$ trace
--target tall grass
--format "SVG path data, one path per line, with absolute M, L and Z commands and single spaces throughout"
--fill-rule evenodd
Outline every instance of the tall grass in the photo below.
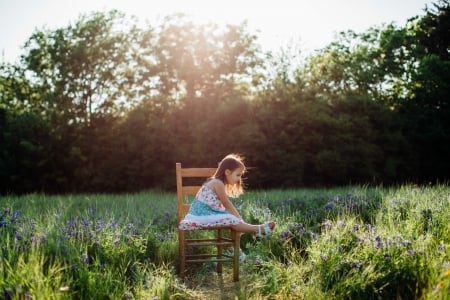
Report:
M 260 239 L 247 235 L 242 236 L 242 250 L 247 256 L 241 267 L 240 283 L 231 283 L 231 267 L 225 267 L 223 276 L 218 276 L 212 263 L 189 266 L 187 280 L 181 283 L 177 275 L 178 256 L 176 222 L 176 200 L 174 194 L 154 191 L 130 195 L 101 195 L 49 196 L 36 194 L 19 197 L 8 196 L 0 198 L 0 298 L 9 299 L 344 299 L 450 299 L 450 188 L 446 185 L 424 187 L 402 186 L 398 188 L 368 187 L 363 186 L 326 189 L 310 189 L 249 191 L 234 202 L 248 222 L 259 223 L 272 218 L 277 222 L 276 230 L 271 236 Z

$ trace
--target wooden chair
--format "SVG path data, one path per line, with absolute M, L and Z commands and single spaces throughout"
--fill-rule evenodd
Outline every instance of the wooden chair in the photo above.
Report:
M 178 230 L 179 244 L 179 257 L 180 263 L 179 268 L 180 276 L 184 279 L 186 271 L 186 263 L 217 262 L 217 272 L 221 275 L 223 262 L 232 262 L 233 266 L 233 281 L 239 281 L 239 261 L 240 239 L 240 233 L 234 230 L 230 227 L 213 227 L 215 228 L 200 229 L 203 231 L 215 231 L 215 237 L 211 238 L 191 237 L 192 233 L 199 230 L 189 230 L 189 238 L 185 230 Z M 190 204 L 186 203 L 186 199 L 190 196 L 195 196 L 202 184 L 198 184 L 188 182 L 189 180 L 183 181 L 183 179 L 190 178 L 200 178 L 204 181 L 215 174 L 216 168 L 182 168 L 181 163 L 176 163 L 177 203 L 178 201 L 178 222 L 181 222 L 185 215 L 189 210 Z M 215 247 L 214 254 L 193 254 L 188 251 L 193 249 L 202 247 Z M 223 252 L 223 249 L 233 247 L 233 254 L 229 255 Z M 229 235 L 223 234 L 229 231 Z

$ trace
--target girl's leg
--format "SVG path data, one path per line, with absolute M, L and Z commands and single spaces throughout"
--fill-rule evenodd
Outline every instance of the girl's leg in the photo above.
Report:
M 266 233 L 263 224 L 259 225 L 256 225 L 245 223 L 246 222 L 235 225 L 232 226 L 234 230 L 245 233 L 251 233 L 256 234 L 260 232 L 260 233 L 264 234 Z M 275 222 L 273 221 L 269 221 L 269 228 L 272 229 L 275 227 Z

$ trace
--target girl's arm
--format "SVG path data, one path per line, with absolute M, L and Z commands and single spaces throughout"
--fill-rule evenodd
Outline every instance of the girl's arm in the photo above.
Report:
M 209 185 L 216 193 L 219 199 L 222 203 L 226 210 L 240 219 L 242 219 L 242 218 L 237 210 L 233 204 L 229 199 L 225 191 L 225 187 L 222 181 L 218 180 L 212 180 L 209 184 Z

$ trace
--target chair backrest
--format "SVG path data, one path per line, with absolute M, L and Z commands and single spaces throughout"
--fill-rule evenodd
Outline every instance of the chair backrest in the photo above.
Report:
M 189 210 L 190 204 L 185 202 L 186 196 L 195 196 L 198 191 L 201 187 L 201 184 L 196 184 L 188 182 L 187 183 L 183 182 L 183 179 L 188 178 L 203 178 L 205 182 L 205 180 L 215 174 L 217 168 L 182 168 L 181 163 L 176 163 L 176 175 L 177 191 L 178 213 L 178 222 L 180 222 Z

